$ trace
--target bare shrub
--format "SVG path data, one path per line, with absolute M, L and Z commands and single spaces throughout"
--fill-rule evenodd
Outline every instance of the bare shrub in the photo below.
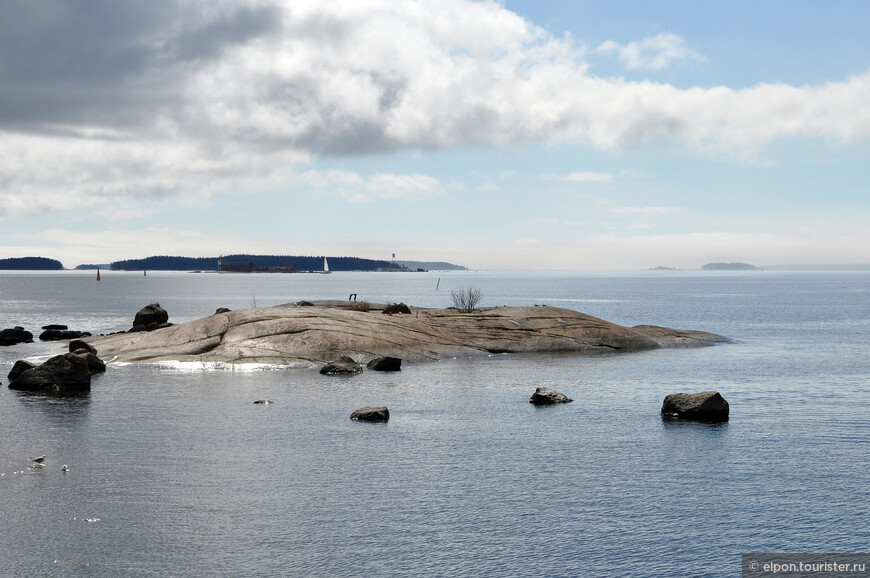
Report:
M 366 301 L 360 301 L 358 302 L 353 302 L 349 309 L 362 312 L 370 312 L 370 304 Z
M 480 289 L 468 287 L 463 289 L 451 291 L 451 296 L 453 304 L 461 313 L 470 313 L 474 311 L 481 300 L 483 295 Z

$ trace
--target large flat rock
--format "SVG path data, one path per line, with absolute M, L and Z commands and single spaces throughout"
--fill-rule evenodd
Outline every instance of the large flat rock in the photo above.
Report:
M 379 308 L 361 312 L 346 302 L 319 302 L 312 306 L 284 305 L 227 312 L 146 333 L 125 333 L 89 339 L 106 361 L 153 362 L 170 360 L 207 362 L 293 364 L 317 366 L 346 354 L 362 364 L 375 357 L 390 356 L 413 362 L 488 353 L 573 352 L 586 354 L 641 351 L 666 347 L 693 347 L 728 342 L 727 338 L 706 332 L 677 330 L 650 326 L 624 327 L 571 310 L 544 306 L 487 308 L 467 315 L 444 309 L 413 309 L 412 314 L 384 315 Z

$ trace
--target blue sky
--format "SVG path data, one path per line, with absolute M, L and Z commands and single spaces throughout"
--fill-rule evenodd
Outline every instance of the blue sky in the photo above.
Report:
M 387 1 L 157 0 L 150 2 L 9 0 L 0 7 L 0 256 L 40 255 L 59 259 L 67 266 L 160 254 L 203 256 L 240 252 L 444 260 L 479 269 L 633 269 L 660 266 L 695 268 L 712 261 L 743 261 L 760 265 L 870 263 L 870 43 L 865 30 L 870 12 L 867 2 L 695 2 L 392 0 Z

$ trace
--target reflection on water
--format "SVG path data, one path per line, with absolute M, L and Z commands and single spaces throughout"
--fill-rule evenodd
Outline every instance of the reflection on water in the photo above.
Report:
M 870 377 L 864 354 L 870 326 L 853 321 L 870 318 L 866 292 L 842 293 L 869 277 L 840 278 L 832 294 L 815 282 L 827 277 L 691 276 L 471 275 L 450 276 L 456 286 L 479 285 L 500 304 L 541 302 L 545 299 L 586 299 L 584 311 L 599 317 L 701 329 L 726 334 L 742 343 L 697 350 L 655 351 L 629 356 L 505 355 L 408 365 L 392 375 L 367 372 L 349 379 L 331 379 L 307 368 L 241 371 L 133 364 L 112 366 L 93 381 L 90 395 L 60 398 L 0 390 L 0 556 L 9 575 L 314 575 L 439 575 L 608 576 L 739 575 L 741 551 L 862 551 L 870 540 L 870 473 L 862 467 L 870 434 L 867 412 Z M 107 274 L 95 296 L 91 277 L 53 277 L 50 289 L 28 277 L 27 298 L 52 301 L 54 310 L 31 315 L 35 324 L 76 318 L 106 329 L 121 329 L 141 306 L 157 300 L 180 319 L 210 314 L 218 306 L 245 307 L 253 288 L 259 301 L 346 296 L 350 287 L 371 300 L 401 300 L 421 305 L 437 301 L 434 275 L 247 276 L 159 275 L 113 278 Z M 660 411 L 665 394 L 719 389 L 731 405 L 731 420 L 720 424 L 662 421 Z M 350 421 L 351 411 L 366 405 L 388 405 L 392 420 L 380 426 Z M 541 409 L 527 401 L 538 386 L 556 388 L 575 402 Z M 60 345 L 35 343 L 0 350 L 3 362 L 55 352 Z M 0 304 L 10 321 L 23 315 L 12 298 Z M 4 298 L 15 293 L 13 279 L 0 275 Z M 704 299 L 707 293 L 746 295 L 738 299 Z M 32 467 L 32 456 L 46 455 L 44 467 Z

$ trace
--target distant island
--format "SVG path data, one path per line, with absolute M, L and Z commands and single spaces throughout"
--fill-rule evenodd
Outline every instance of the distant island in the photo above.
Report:
M 721 270 L 736 271 L 759 270 L 757 266 L 745 263 L 735 262 L 737 263 L 710 263 L 706 264 L 701 267 L 702 270 Z
M 413 261 L 400 260 L 396 262 L 409 270 L 420 270 L 451 271 L 466 271 L 467 267 L 439 261 L 437 262 Z
M 324 258 L 328 260 L 329 271 L 410 271 L 434 269 L 447 270 L 464 270 L 464 267 L 442 262 L 431 262 L 374 260 L 354 257 L 266 255 L 234 254 L 222 256 L 225 270 L 257 272 L 293 272 L 322 271 L 324 267 Z M 144 270 L 161 271 L 218 271 L 220 257 L 151 256 L 143 259 L 132 259 L 116 261 L 103 268 L 120 271 L 140 271 Z M 94 269 L 97 265 L 79 265 L 78 269 Z M 227 268 L 231 263 L 232 269 Z
M 19 258 L 10 258 L 0 259 L 0 270 L 64 270 L 63 264 L 57 260 L 41 257 L 23 257 Z

